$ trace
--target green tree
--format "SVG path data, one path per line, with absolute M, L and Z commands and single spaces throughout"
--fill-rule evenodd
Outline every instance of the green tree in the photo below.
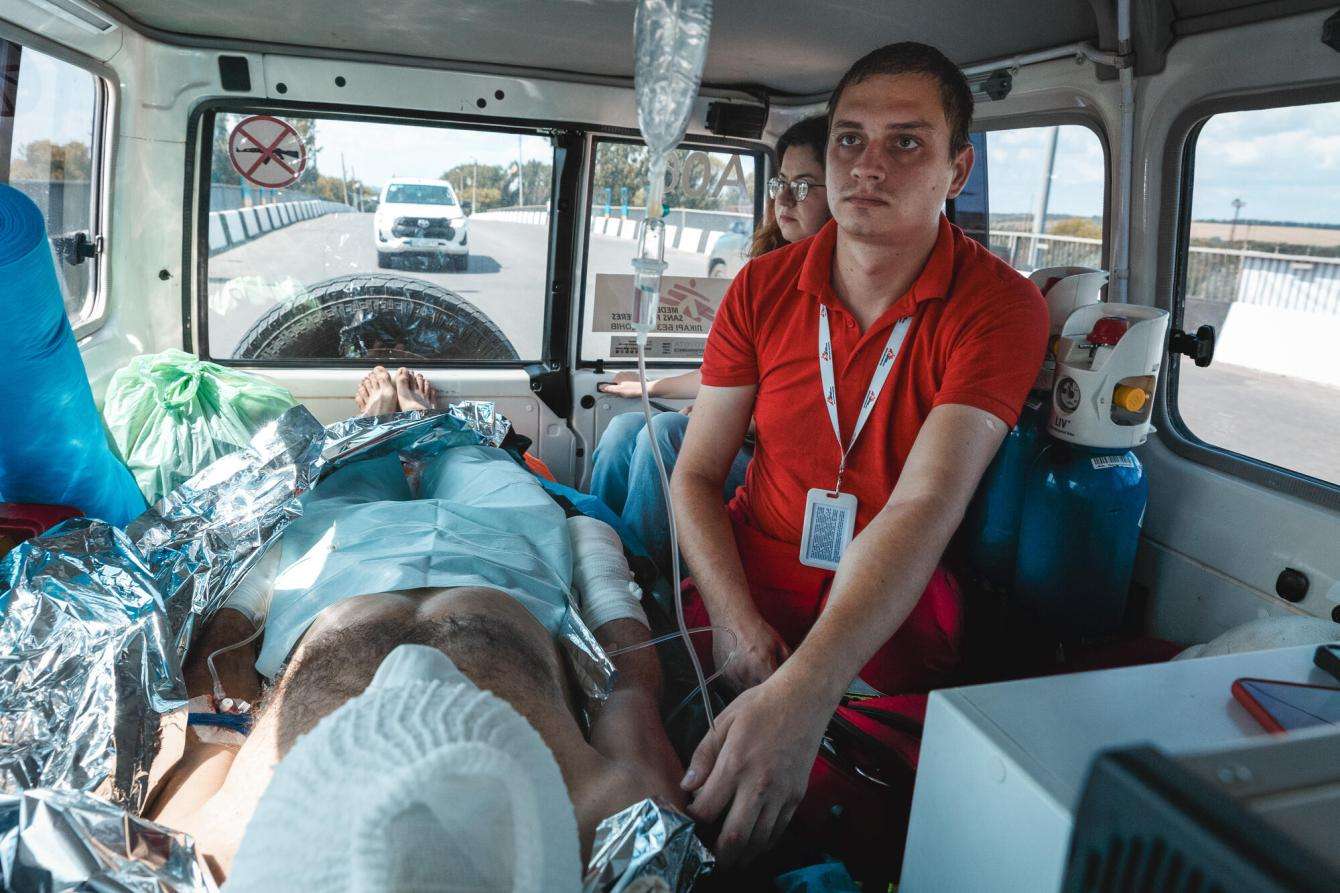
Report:
M 442 173 L 439 178 L 450 182 L 460 201 L 477 201 L 476 211 L 515 206 L 517 202 L 515 165 L 477 164 L 465 161 Z M 522 172 L 523 197 L 526 205 L 540 205 L 549 202 L 552 190 L 552 164 L 546 161 L 532 160 L 526 163 Z
M 91 155 L 88 145 L 81 141 L 74 141 L 58 144 L 48 139 L 41 139 L 30 142 L 19 148 L 11 165 L 10 176 L 15 180 L 60 181 L 89 181 L 91 177 Z
M 1100 222 L 1090 218 L 1073 217 L 1061 220 L 1049 225 L 1048 232 L 1053 235 L 1097 239 L 1102 240 L 1102 227 Z

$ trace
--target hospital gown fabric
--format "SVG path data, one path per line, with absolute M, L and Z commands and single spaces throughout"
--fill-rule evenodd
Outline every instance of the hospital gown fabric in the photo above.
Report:
M 503 590 L 524 605 L 552 634 L 558 631 L 567 610 L 572 568 L 570 544 L 563 510 L 546 494 L 532 475 L 500 450 L 482 446 L 462 446 L 447 450 L 423 471 L 420 498 L 413 498 L 396 455 L 355 463 L 332 474 L 304 499 L 303 515 L 289 527 L 277 548 L 282 548 L 258 671 L 273 679 L 308 625 L 327 607 L 354 596 L 429 587 L 483 586 Z

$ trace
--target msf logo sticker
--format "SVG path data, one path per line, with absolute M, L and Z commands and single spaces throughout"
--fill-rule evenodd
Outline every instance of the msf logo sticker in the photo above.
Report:
M 1059 380 L 1055 388 L 1055 401 L 1057 408 L 1066 414 L 1071 414 L 1079 407 L 1081 400 L 1081 389 L 1075 380 L 1069 377 L 1065 377 Z

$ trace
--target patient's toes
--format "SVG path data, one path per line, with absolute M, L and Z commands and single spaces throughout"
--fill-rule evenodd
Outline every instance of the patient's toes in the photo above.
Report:
M 398 408 L 397 392 L 389 374 L 384 367 L 378 366 L 364 379 L 367 386 L 367 397 L 362 408 L 362 414 L 366 416 L 382 415 L 396 412 Z

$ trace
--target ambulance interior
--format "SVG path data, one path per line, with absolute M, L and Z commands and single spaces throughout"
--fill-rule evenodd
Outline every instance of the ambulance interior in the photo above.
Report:
M 1025 275 L 1067 267 L 1102 270 L 1100 310 L 1058 333 L 1058 344 L 1100 351 L 1145 317 L 1163 319 L 1128 408 L 1145 433 L 1103 455 L 1140 471 L 1146 490 L 1124 559 L 1111 518 L 1076 514 L 1080 554 L 1052 555 L 1042 573 L 1070 574 L 1068 616 L 1089 617 L 1095 592 L 1129 572 L 1100 633 L 1064 650 L 1011 613 L 1012 587 L 978 579 L 966 525 L 951 549 L 969 601 L 961 684 L 930 695 L 907 826 L 888 828 L 890 848 L 904 847 L 899 890 L 1324 889 L 1322 876 L 1300 877 L 1312 859 L 1340 879 L 1339 738 L 1320 730 L 1272 737 L 1229 691 L 1241 677 L 1340 686 L 1313 663 L 1316 646 L 1340 638 L 1340 271 L 1340 10 L 1317 0 L 1099 0 L 890 3 L 879 0 L 718 0 L 688 134 L 669 160 L 666 289 L 682 288 L 678 327 L 653 333 L 647 349 L 652 379 L 698 366 L 711 316 L 764 213 L 776 139 L 790 125 L 824 110 L 830 90 L 853 60 L 882 44 L 913 39 L 940 47 L 967 74 L 974 93 L 974 176 L 947 216 Z M 561 485 L 589 487 L 594 447 L 613 418 L 643 408 L 597 387 L 637 368 L 627 306 L 647 167 L 634 93 L 633 0 L 389 0 L 383 4 L 84 0 L 0 0 L 0 179 L 32 196 L 47 218 L 67 312 L 95 401 L 133 357 L 175 349 L 282 385 L 324 425 L 355 414 L 352 396 L 371 365 L 414 365 L 448 401 L 490 401 Z M 290 131 L 304 154 L 296 181 L 267 189 L 229 162 L 239 138 L 272 151 Z M 1145 763 L 1115 761 L 1089 776 L 1100 752 L 1148 745 L 1214 793 L 1178 798 Z M 1192 823 L 1227 802 L 1242 814 L 1178 844 L 1170 813 Z M 1098 340 L 1102 316 L 1124 319 L 1113 341 Z M 1284 842 L 1264 847 L 1258 823 Z M 1061 390 L 1039 396 L 1045 417 Z M 1196 644 L 1204 656 L 1169 659 Z

